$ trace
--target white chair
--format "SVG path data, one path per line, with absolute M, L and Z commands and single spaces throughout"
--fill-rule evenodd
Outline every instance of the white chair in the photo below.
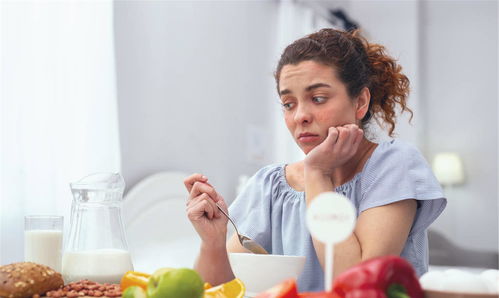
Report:
M 123 204 L 123 214 L 129 249 L 133 260 L 135 270 L 152 274 L 157 269 L 163 267 L 170 267 L 174 268 L 185 267 L 192 268 L 200 247 L 200 240 L 186 215 L 186 201 L 188 194 L 183 184 L 183 179 L 189 175 L 178 172 L 161 172 L 145 178 L 136 184 L 125 196 Z

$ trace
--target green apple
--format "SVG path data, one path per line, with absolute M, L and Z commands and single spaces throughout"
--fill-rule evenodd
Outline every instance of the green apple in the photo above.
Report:
M 122 298 L 146 298 L 146 293 L 141 287 L 135 286 L 131 286 L 127 288 L 126 289 L 122 294 Z
M 187 268 L 181 268 L 179 269 L 166 270 L 163 272 L 159 272 L 152 275 L 149 280 L 147 288 L 147 297 L 150 298 L 202 298 L 204 291 L 204 282 L 198 273 L 194 270 Z
M 173 268 L 164 267 L 164 268 L 157 269 L 151 276 L 153 276 L 157 278 L 167 272 L 172 270 L 176 270 Z

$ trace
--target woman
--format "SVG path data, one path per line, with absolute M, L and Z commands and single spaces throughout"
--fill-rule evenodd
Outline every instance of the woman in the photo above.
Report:
M 416 148 L 399 140 L 393 140 L 377 144 L 367 139 L 364 130 L 369 121 L 375 120 L 386 125 L 390 136 L 394 132 L 396 109 L 413 113 L 406 105 L 410 83 L 393 58 L 386 55 L 383 46 L 369 43 L 355 32 L 344 32 L 331 29 L 324 29 L 296 41 L 286 48 L 280 59 L 275 74 L 278 92 L 282 105 L 286 124 L 296 142 L 306 155 L 303 161 L 287 165 L 270 165 L 258 171 L 234 202 L 229 210 L 241 233 L 255 240 L 272 254 L 303 255 L 307 257 L 304 270 L 298 279 L 299 291 L 318 291 L 324 289 L 324 245 L 311 237 L 306 227 L 305 216 L 307 206 L 319 193 L 333 190 L 347 196 L 357 209 L 357 222 L 353 234 L 346 240 L 336 245 L 334 251 L 334 276 L 363 260 L 382 255 L 400 255 L 412 263 L 419 276 L 428 270 L 427 228 L 445 208 L 446 202 L 441 189 L 425 160 Z M 226 252 L 244 252 L 235 235 L 225 243 L 227 219 L 222 217 L 215 204 L 227 208 L 223 199 L 201 174 L 195 174 L 185 179 L 185 184 L 190 194 L 187 211 L 189 218 L 202 239 L 200 254 L 195 266 L 207 282 L 217 284 L 234 279 Z

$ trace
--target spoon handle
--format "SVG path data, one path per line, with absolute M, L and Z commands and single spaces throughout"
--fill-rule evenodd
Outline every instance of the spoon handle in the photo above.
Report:
M 229 215 L 217 204 L 215 204 L 222 213 L 226 216 L 233 226 L 237 234 L 239 235 L 239 233 L 235 224 Z

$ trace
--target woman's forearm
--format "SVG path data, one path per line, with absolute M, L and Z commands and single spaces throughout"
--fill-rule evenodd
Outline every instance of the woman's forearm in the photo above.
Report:
M 352 233 L 352 235 L 344 241 L 334 246 L 334 260 L 333 277 L 361 261 L 361 245 L 355 233 Z M 306 186 L 305 191 L 307 207 L 312 202 L 315 197 L 324 192 L 328 192 L 333 190 L 335 186 L 330 176 L 325 175 L 318 171 L 309 171 L 305 170 L 305 182 Z M 323 243 L 313 238 L 314 247 L 316 254 L 323 269 L 325 265 L 325 247 Z
M 356 264 L 360 263 L 362 259 L 361 248 L 360 244 L 356 235 L 353 232 L 352 235 L 344 241 L 334 246 L 333 278 Z M 322 268 L 325 270 L 325 245 L 321 242 L 313 238 L 313 245 Z
M 214 286 L 227 282 L 235 278 L 231 268 L 228 257 L 227 251 L 225 245 L 217 246 L 210 246 L 202 244 L 201 245 L 200 253 L 195 263 L 194 269 L 200 273 L 204 281 L 209 283 Z

